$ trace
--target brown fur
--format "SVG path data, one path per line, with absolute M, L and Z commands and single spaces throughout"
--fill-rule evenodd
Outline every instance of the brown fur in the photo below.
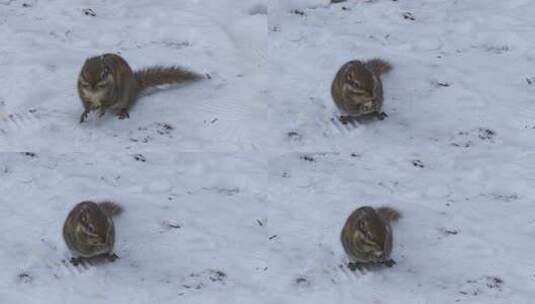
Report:
M 165 84 L 182 83 L 198 80 L 204 78 L 201 76 L 193 72 L 183 69 L 179 67 L 168 67 L 156 66 L 143 69 L 135 72 L 134 75 L 140 85 L 141 90 L 146 88 Z
M 107 215 L 111 217 L 116 216 L 122 213 L 123 212 L 123 208 L 118 204 L 114 202 L 109 201 L 106 201 L 98 203 L 99 208 Z
M 352 60 L 346 63 L 340 68 L 336 74 L 331 86 L 331 95 L 337 107 L 341 112 L 343 117 L 349 117 L 353 118 L 372 114 L 382 118 L 383 114 L 382 109 L 384 99 L 383 94 L 383 87 L 381 77 L 382 74 L 390 70 L 393 66 L 381 59 L 374 59 L 367 61 Z
M 72 253 L 76 256 L 87 258 L 105 254 L 110 254 L 113 249 L 115 238 L 115 233 L 114 224 L 111 217 L 97 203 L 90 201 L 85 201 L 76 205 L 69 213 L 63 227 L 63 236 L 67 246 Z
M 390 256 L 392 249 L 393 234 L 389 222 L 377 214 L 376 209 L 369 206 L 364 206 L 353 211 L 346 221 L 341 233 L 341 242 L 346 253 L 352 262 L 363 263 L 378 263 L 390 261 Z
M 387 222 L 392 223 L 398 221 L 401 216 L 401 213 L 397 210 L 393 208 L 389 207 L 378 207 L 380 208 L 376 208 L 376 212 L 386 220 Z
M 392 65 L 384 60 L 382 59 L 376 58 L 374 59 L 369 60 L 366 62 L 366 66 L 374 73 L 379 77 L 384 74 L 392 70 Z
M 84 107 L 84 111 L 79 118 L 82 123 L 87 117 L 89 112 L 99 110 L 101 116 L 109 109 L 114 111 L 120 119 L 128 118 L 130 110 L 143 90 L 152 86 L 167 84 L 189 82 L 203 78 L 197 74 L 179 67 L 152 67 L 141 70 L 134 73 L 126 61 L 118 55 L 114 54 L 104 54 L 104 55 L 88 58 L 85 62 L 80 73 L 78 81 L 78 92 Z

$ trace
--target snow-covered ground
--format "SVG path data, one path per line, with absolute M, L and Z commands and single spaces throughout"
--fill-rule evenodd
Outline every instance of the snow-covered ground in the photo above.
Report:
M 264 282 L 264 267 L 268 265 L 267 247 L 272 244 L 268 238 L 272 228 L 259 226 L 257 220 L 265 222 L 269 211 L 265 188 L 267 176 L 263 162 L 236 154 L 186 153 L 164 154 L 150 153 L 116 156 L 109 154 L 35 154 L 5 153 L 0 155 L 2 205 L 0 209 L 2 215 L 0 295 L 0 303 L 180 303 L 221 303 L 221 299 L 233 303 L 257 297 Z M 66 215 L 75 203 L 89 199 L 113 199 L 123 205 L 125 211 L 115 221 L 117 239 L 115 250 L 120 259 L 113 263 L 86 267 L 74 267 L 68 261 L 70 256 L 63 242 L 61 231 Z
M 276 294 L 291 294 L 293 300 L 303 298 L 315 303 L 420 303 L 532 303 L 535 293 L 535 222 L 535 83 L 534 79 L 535 41 L 535 2 L 527 0 L 497 1 L 400 0 L 352 1 L 329 5 L 328 1 L 292 1 L 276 0 L 270 9 L 268 21 L 268 56 L 271 93 L 269 119 L 271 124 L 283 128 L 276 139 L 288 150 L 310 153 L 300 161 L 295 157 L 281 156 L 269 169 L 278 179 L 271 186 L 280 221 L 276 226 L 294 237 L 281 237 L 279 271 L 271 277 L 284 277 Z M 337 268 L 343 256 L 338 239 L 339 230 L 347 215 L 356 207 L 366 203 L 374 205 L 392 205 L 401 210 L 405 217 L 395 227 L 394 258 L 398 263 L 394 268 L 362 275 L 349 275 Z M 384 77 L 386 119 L 352 127 L 342 125 L 333 119 L 337 114 L 329 93 L 331 81 L 340 66 L 351 59 L 381 57 L 390 61 L 395 69 Z M 311 283 L 298 291 L 286 282 L 300 273 Z
M 463 1 L 350 1 L 334 5 L 320 5 L 323 1 L 313 1 L 310 10 L 305 5 L 285 6 L 269 14 L 269 62 L 270 86 L 273 96 L 270 100 L 270 122 L 278 126 L 284 126 L 287 132 L 279 134 L 281 140 L 290 141 L 292 149 L 309 151 L 362 150 L 391 152 L 399 146 L 404 152 L 425 153 L 432 148 L 443 156 L 448 151 L 459 151 L 450 144 L 472 141 L 475 145 L 469 149 L 513 149 L 523 151 L 535 145 L 535 111 L 533 95 L 535 88 L 533 65 L 535 58 L 535 23 L 533 19 L 535 8 L 533 1 L 487 1 L 483 0 Z M 330 85 L 335 73 L 342 64 L 352 59 L 382 57 L 393 63 L 394 69 L 384 77 L 385 97 L 385 112 L 391 117 L 382 122 L 363 125 L 351 130 L 330 121 L 337 113 L 330 96 Z M 480 128 L 496 131 L 495 145 L 481 147 L 478 143 Z M 408 12 L 415 20 L 403 18 Z M 288 138 L 288 132 L 299 133 Z M 287 3 L 281 0 L 275 3 Z
M 45 1 L 22 1 L 0 0 L 0 82 L 2 86 L 0 93 L 0 148 L 11 151 L 29 150 L 64 151 L 114 151 L 135 150 L 232 151 L 246 149 L 258 149 L 264 145 L 265 139 L 256 135 L 266 128 L 266 84 L 267 16 L 261 1 L 247 1 L 240 3 L 231 0 L 195 1 L 152 0 L 86 1 L 57 0 Z M 78 124 L 77 120 L 83 109 L 76 90 L 76 83 L 79 71 L 86 58 L 107 52 L 119 52 L 129 63 L 134 70 L 151 65 L 180 65 L 202 73 L 209 73 L 213 79 L 173 89 L 161 91 L 141 99 L 131 113 L 129 120 L 121 121 L 109 114 L 101 119 L 92 116 L 86 124 Z
M 535 2 L 528 0 L 493 1 L 411 0 L 353 0 L 331 5 L 328 0 L 212 1 L 66 1 L 0 1 L 0 151 L 32 151 L 33 153 L 0 153 L 0 268 L 0 303 L 334 303 L 532 303 L 535 296 L 535 88 Z M 212 79 L 143 97 L 124 122 L 110 115 L 78 125 L 81 106 L 75 88 L 76 76 L 86 56 L 112 51 L 121 52 L 134 69 L 154 64 L 178 64 L 212 75 Z M 118 262 L 79 268 L 62 262 L 70 257 L 60 234 L 65 217 L 74 204 L 85 199 L 113 199 L 124 205 L 126 212 L 116 219 Z M 384 77 L 386 119 L 353 126 L 340 125 L 328 90 L 336 70 L 349 59 L 374 57 L 388 59 L 395 68 Z M 339 241 L 340 229 L 351 211 L 362 204 L 391 205 L 404 214 L 394 226 L 394 268 L 352 273 L 342 266 L 347 262 Z M 83 14 L 89 7 L 96 16 Z

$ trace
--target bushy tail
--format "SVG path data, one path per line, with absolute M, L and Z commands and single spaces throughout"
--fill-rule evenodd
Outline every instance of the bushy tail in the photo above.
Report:
M 390 223 L 396 222 L 401 216 L 401 213 L 395 209 L 390 207 L 378 207 L 380 208 L 376 208 L 376 212 L 381 216 L 387 221 Z
M 376 58 L 375 59 L 367 60 L 366 65 L 372 72 L 378 76 L 380 76 L 385 73 L 389 72 L 392 69 L 392 65 L 388 62 L 382 59 Z
M 109 201 L 99 202 L 98 204 L 100 208 L 106 215 L 111 216 L 115 216 L 120 214 L 121 212 L 122 214 L 123 209 L 121 206 L 116 203 Z
M 133 74 L 138 81 L 142 90 L 151 87 L 165 84 L 169 84 L 190 82 L 202 79 L 204 77 L 194 72 L 176 66 L 170 67 L 154 66 L 137 71 Z

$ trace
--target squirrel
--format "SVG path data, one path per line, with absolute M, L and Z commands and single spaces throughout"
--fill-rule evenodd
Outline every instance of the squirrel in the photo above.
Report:
M 393 239 L 392 229 L 390 224 L 398 220 L 401 216 L 400 212 L 390 207 L 381 207 L 376 209 L 369 206 L 364 206 L 355 210 L 348 218 L 341 232 L 341 241 L 344 249 L 350 260 L 348 267 L 353 271 L 367 264 L 383 264 L 391 268 L 396 262 L 390 258 Z
M 337 107 L 341 111 L 340 121 L 344 124 L 358 117 L 374 115 L 381 120 L 388 116 L 382 111 L 383 101 L 383 88 L 381 79 L 381 75 L 391 70 L 392 68 L 391 64 L 381 59 L 376 58 L 367 61 L 353 60 L 346 63 L 338 70 L 331 86 L 331 95 Z
M 115 239 L 115 229 L 112 217 L 120 214 L 123 210 L 121 206 L 113 202 L 108 201 L 97 203 L 90 201 L 84 201 L 77 204 L 69 213 L 63 227 L 63 236 L 67 246 L 71 253 L 76 256 L 71 259 L 71 263 L 76 265 L 86 259 L 100 256 L 107 257 L 111 262 L 119 257 L 112 252 Z
M 129 118 L 129 110 L 133 105 L 141 92 L 146 89 L 157 85 L 190 82 L 205 78 L 198 74 L 176 66 L 165 67 L 157 66 L 147 68 L 133 72 L 129 65 L 121 56 L 110 53 L 88 58 L 85 62 L 79 75 L 77 85 L 79 96 L 84 106 L 84 110 L 80 118 L 80 124 L 86 119 L 90 111 L 99 110 L 102 117 L 108 109 L 115 111 L 119 119 Z

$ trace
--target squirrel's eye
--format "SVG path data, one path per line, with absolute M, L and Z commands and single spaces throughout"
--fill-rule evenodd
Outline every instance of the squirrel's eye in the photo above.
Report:
M 87 226 L 87 227 L 90 232 L 95 232 L 95 228 L 94 225 L 90 224 Z
M 109 68 L 105 67 L 102 72 L 101 75 L 101 79 L 106 79 L 108 76 L 110 72 Z

